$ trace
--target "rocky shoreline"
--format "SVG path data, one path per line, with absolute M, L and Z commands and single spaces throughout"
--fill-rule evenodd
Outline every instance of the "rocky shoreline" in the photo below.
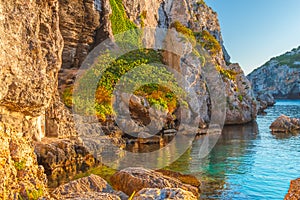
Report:
M 148 38 L 151 44 L 166 43 L 165 51 L 142 49 L 139 53 L 146 57 L 132 63 L 150 64 L 145 60 L 160 58 L 161 64 L 168 64 L 185 78 L 187 83 L 186 88 L 194 90 L 196 97 L 191 104 L 187 104 L 189 112 L 183 112 L 173 93 L 162 91 L 152 91 L 152 101 L 163 105 L 163 111 L 158 109 L 151 111 L 145 100 L 148 93 L 142 98 L 137 95 L 127 97 L 122 103 L 126 104 L 130 101 L 131 116 L 136 121 L 130 122 L 125 117 L 120 119 L 121 126 L 130 126 L 139 137 L 138 144 L 161 143 L 162 136 L 148 138 L 152 130 L 162 126 L 162 135 L 172 137 L 178 130 L 178 124 L 183 122 L 190 123 L 187 119 L 195 119 L 197 131 L 201 134 L 205 134 L 205 129 L 211 121 L 211 116 L 220 114 L 213 111 L 213 105 L 223 105 L 224 124 L 245 124 L 256 119 L 257 107 L 251 85 L 241 68 L 238 64 L 230 64 L 230 58 L 224 46 L 217 14 L 202 1 L 191 0 L 183 1 L 168 1 L 164 0 L 150 1 L 143 0 L 135 1 L 103 0 L 99 1 L 89 0 L 61 0 L 15 1 L 9 0 L 0 2 L 0 81 L 0 169 L 0 199 L 48 199 L 52 196 L 59 199 L 124 199 L 136 192 L 134 199 L 156 198 L 160 196 L 181 199 L 196 199 L 200 194 L 198 188 L 183 181 L 187 178 L 179 174 L 168 172 L 159 172 L 138 168 L 125 169 L 116 173 L 112 178 L 113 187 L 124 192 L 114 191 L 106 181 L 95 175 L 62 185 L 62 179 L 71 179 L 78 173 L 98 165 L 101 160 L 83 144 L 87 142 L 97 149 L 97 141 L 106 148 L 111 143 L 116 145 L 115 154 L 125 146 L 124 136 L 128 143 L 133 139 L 126 136 L 124 132 L 117 128 L 111 105 L 103 104 L 111 101 L 110 88 L 97 88 L 98 95 L 97 104 L 99 110 L 96 121 L 85 118 L 81 119 L 72 114 L 72 88 L 81 64 L 87 56 L 99 43 L 109 38 L 116 42 L 118 33 L 135 28 L 153 27 L 164 29 L 168 28 L 177 33 L 174 38 Z M 212 81 L 215 91 L 224 93 L 224 98 L 214 98 L 210 92 L 203 75 L 206 69 L 203 65 L 206 57 L 202 57 L 192 44 L 196 41 L 200 44 L 199 48 L 205 50 L 217 77 L 223 82 Z M 272 97 L 261 98 L 261 108 L 272 103 Z M 53 187 L 60 186 L 52 192 L 47 187 L 48 178 Z M 171 54 L 175 44 L 177 49 L 181 49 L 180 55 Z M 188 42 L 183 42 L 179 33 L 185 35 Z M 220 130 L 223 123 L 214 125 Z M 122 64 L 132 61 L 130 56 Z M 81 138 L 83 132 L 88 137 Z M 147 131 L 135 130 L 136 127 Z M 185 125 L 186 131 L 191 127 Z M 152 117 L 154 122 L 148 122 Z
M 130 197 L 136 200 L 149 199 L 176 199 L 197 200 L 200 194 L 199 187 L 200 185 L 198 181 L 196 187 L 182 182 L 178 179 L 171 177 L 173 173 L 169 172 L 167 176 L 159 172 L 154 171 L 141 168 L 127 168 L 115 173 L 111 178 L 112 186 L 111 186 L 103 179 L 99 176 L 93 175 L 70 182 L 60 186 L 54 190 L 51 194 L 55 199 L 90 199 L 105 200 L 109 199 L 126 200 Z M 187 183 L 189 179 L 195 180 L 193 176 L 189 176 L 185 180 Z M 186 176 L 176 172 L 176 176 L 185 177 Z

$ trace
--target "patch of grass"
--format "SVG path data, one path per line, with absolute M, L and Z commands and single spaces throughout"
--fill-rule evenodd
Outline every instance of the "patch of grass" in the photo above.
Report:
M 112 9 L 112 13 L 110 17 L 111 22 L 112 26 L 112 31 L 115 37 L 115 42 L 120 46 L 126 47 L 125 48 L 125 49 L 129 47 L 135 47 L 139 46 L 140 42 L 140 38 L 141 34 L 137 27 L 128 17 L 125 11 L 124 7 L 122 3 L 122 0 L 110 0 L 110 4 Z
M 19 171 L 25 169 L 26 165 L 26 161 L 24 160 L 23 160 L 19 162 L 15 162 L 14 164 L 15 168 Z
M 291 52 L 286 52 L 285 54 L 275 57 L 271 59 L 262 66 L 263 67 L 270 64 L 270 62 L 277 61 L 280 66 L 286 65 L 290 67 L 291 68 L 300 68 L 300 65 L 295 64 L 295 62 L 300 62 L 300 53 L 296 53 L 295 52 L 300 50 L 300 46 L 297 48 L 295 48 L 290 51 Z M 290 55 L 292 51 L 293 52 L 295 53 L 293 55 Z M 255 71 L 261 68 L 261 67 L 254 70 Z
M 86 177 L 92 174 L 100 176 L 110 184 L 111 184 L 110 177 L 116 173 L 118 171 L 114 169 L 103 165 L 104 166 L 100 166 L 90 169 L 86 172 L 78 174 L 74 177 L 74 179 L 78 179 L 81 178 Z
M 124 7 L 122 3 L 122 0 L 110 0 L 110 4 L 112 9 L 112 16 L 111 14 L 110 19 L 111 21 L 113 34 L 116 35 L 129 30 L 131 29 L 135 29 L 136 27 L 136 25 L 128 19 Z

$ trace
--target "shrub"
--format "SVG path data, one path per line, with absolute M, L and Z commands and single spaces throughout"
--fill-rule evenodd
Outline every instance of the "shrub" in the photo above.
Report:
M 205 4 L 204 0 L 199 0 L 197 3 L 197 5 L 205 5 Z
M 217 65 L 216 68 L 217 70 L 222 76 L 234 81 L 235 81 L 236 77 L 236 72 L 232 70 L 228 70 L 221 67 L 222 66 Z
M 80 82 L 79 91 L 87 91 L 87 92 L 74 97 L 75 99 L 76 107 L 82 112 L 88 114 L 96 114 L 100 121 L 105 121 L 107 116 L 115 114 L 112 105 L 112 97 L 114 89 L 121 78 L 126 83 L 126 87 L 121 84 L 117 86 L 125 92 L 134 92 L 134 94 L 145 97 L 150 104 L 160 109 L 164 109 L 173 112 L 176 108 L 179 102 L 184 96 L 184 91 L 178 86 L 173 74 L 172 74 L 165 68 L 158 65 L 150 65 L 148 64 L 155 63 L 161 64 L 162 60 L 161 54 L 159 51 L 144 49 L 140 49 L 128 53 L 121 56 L 115 60 L 108 56 L 101 57 L 97 64 L 92 69 L 88 70 L 83 78 L 79 80 Z M 99 80 L 98 84 L 96 88 L 91 88 L 92 82 L 96 80 Z M 89 97 L 88 94 L 94 92 L 95 101 L 89 102 L 93 97 Z M 133 75 L 128 77 L 123 75 L 130 75 L 132 69 L 135 69 Z M 86 105 L 93 105 L 93 108 L 90 107 Z M 104 71 L 103 69 L 104 64 L 106 69 Z M 155 83 L 150 83 L 155 79 Z
M 243 101 L 243 96 L 241 95 L 238 96 L 239 101 Z
M 180 21 L 176 21 L 171 24 L 171 28 L 175 28 L 177 32 L 178 32 L 182 34 L 190 41 L 193 46 L 195 46 L 196 42 L 196 39 L 192 30 L 188 28 L 179 22 Z
M 215 55 L 219 52 L 220 52 L 222 47 L 221 46 L 214 36 L 211 35 L 208 31 L 204 30 L 204 31 L 196 33 L 194 33 L 194 34 L 198 41 L 201 45 L 204 48 L 209 51 L 214 55 Z
M 73 92 L 73 87 L 69 87 L 65 89 L 62 94 L 62 99 L 65 105 L 70 108 L 71 106 L 72 108 L 73 102 L 72 94 Z
M 26 189 L 26 192 L 28 199 L 33 200 L 37 200 L 41 197 L 43 197 L 44 193 L 42 189 L 40 188 L 37 189 L 29 190 Z
M 15 162 L 14 164 L 15 168 L 19 171 L 25 169 L 26 163 L 26 162 L 27 161 L 23 160 L 19 162 Z
M 110 4 L 112 9 L 112 16 L 111 14 L 110 19 L 111 21 L 113 34 L 116 35 L 129 30 L 131 29 L 135 29 L 136 27 L 136 25 L 128 19 L 124 7 L 122 3 L 122 0 L 110 0 Z
M 147 18 L 147 11 L 142 11 L 141 16 L 140 14 L 140 18 L 141 22 L 140 23 L 142 28 L 146 27 L 145 26 L 144 20 Z

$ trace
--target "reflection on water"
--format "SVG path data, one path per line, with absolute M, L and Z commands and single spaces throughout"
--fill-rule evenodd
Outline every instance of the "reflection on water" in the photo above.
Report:
M 300 100 L 286 101 L 280 101 L 273 107 L 267 109 L 267 115 L 258 117 L 257 122 L 241 126 L 225 126 L 219 141 L 207 157 L 203 159 L 199 159 L 198 153 L 201 143 L 201 137 L 194 141 L 192 148 L 187 151 L 182 157 L 167 168 L 173 170 L 193 174 L 199 178 L 203 182 L 201 199 L 282 199 L 287 192 L 290 180 L 300 177 L 300 136 L 297 134 L 284 135 L 280 134 L 276 135 L 272 135 L 269 129 L 270 124 L 281 114 L 300 118 Z
M 269 128 L 270 124 L 278 117 L 282 114 L 292 117 L 300 118 L 300 100 L 286 101 L 281 100 L 277 102 L 275 106 L 267 109 L 267 115 L 258 117 L 257 122 L 236 126 L 225 126 L 217 143 L 207 157 L 201 159 L 201 152 L 199 156 L 199 150 L 202 146 L 204 140 L 204 136 L 199 136 L 192 144 L 192 145 L 181 157 L 166 168 L 172 170 L 194 175 L 202 181 L 202 190 L 201 199 L 259 199 L 283 199 L 288 190 L 289 186 L 290 180 L 300 177 L 300 134 L 283 135 L 283 134 L 272 135 Z M 183 136 L 174 141 L 174 145 L 166 146 L 167 151 L 161 152 L 161 154 L 143 154 L 145 162 L 152 160 L 151 166 L 155 166 L 159 168 L 172 159 L 170 155 L 180 155 L 180 146 L 184 146 L 189 139 L 187 136 Z M 143 147 L 147 151 L 151 151 L 159 148 L 161 144 L 154 146 Z M 131 151 L 134 152 L 142 150 L 140 146 L 131 146 Z M 127 164 L 131 160 L 125 161 L 121 159 L 119 165 Z M 141 154 L 136 155 L 141 157 Z
M 201 148 L 203 136 L 199 136 L 194 142 L 191 149 L 185 153 L 182 157 L 167 168 L 167 169 L 179 171 L 186 173 L 192 174 L 199 178 L 202 182 L 202 199 L 221 197 L 224 189 L 228 189 L 229 185 L 226 185 L 227 174 L 238 174 L 245 173 L 249 168 L 252 161 L 250 160 L 246 162 L 250 165 L 242 165 L 245 161 L 243 155 L 254 153 L 247 150 L 252 148 L 253 142 L 257 137 L 258 131 L 258 127 L 256 122 L 245 125 L 231 126 L 225 126 L 221 136 L 213 149 L 208 156 L 202 159 L 199 159 L 199 154 L 198 150 Z

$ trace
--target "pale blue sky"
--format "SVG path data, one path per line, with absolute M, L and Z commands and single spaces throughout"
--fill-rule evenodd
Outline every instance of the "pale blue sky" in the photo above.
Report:
M 232 58 L 231 62 L 239 62 L 247 75 L 249 73 L 254 69 L 260 66 L 274 56 L 279 55 L 296 47 L 300 46 L 300 0 L 205 0 L 207 4 L 215 10 L 218 14 L 225 46 Z

